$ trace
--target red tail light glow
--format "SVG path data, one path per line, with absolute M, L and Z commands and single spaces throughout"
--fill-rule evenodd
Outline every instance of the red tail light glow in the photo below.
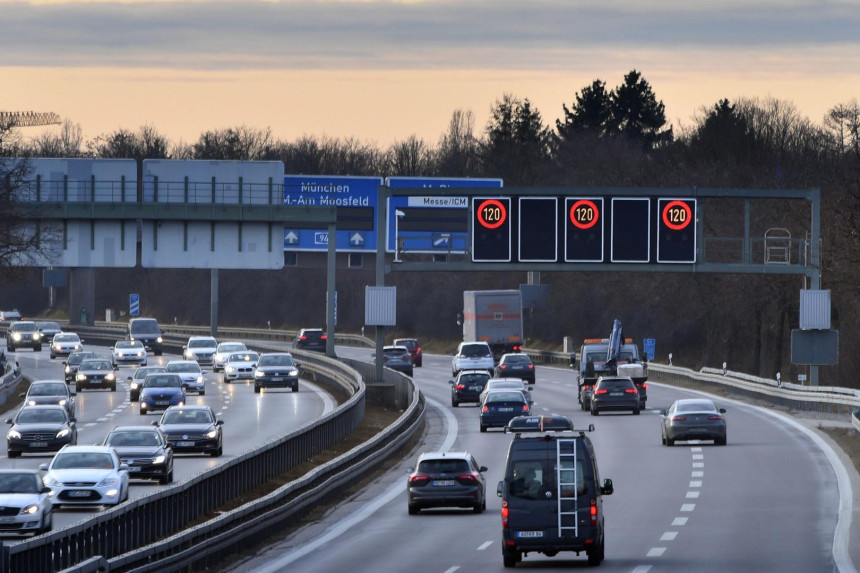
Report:
M 488 406 L 484 405 L 482 409 L 482 412 L 489 412 L 489 410 Z
M 605 389 L 599 389 L 594 391 L 595 394 L 606 394 L 609 392 Z
M 596 526 L 597 522 L 597 514 L 598 512 L 595 498 L 592 498 L 591 502 L 590 511 L 591 524 Z
M 504 498 L 502 501 L 501 519 L 503 528 L 507 528 L 508 526 L 509 511 L 507 506 L 507 502 Z
M 523 412 L 527 412 L 529 411 L 529 407 L 528 404 L 523 404 L 522 409 Z
M 465 485 L 477 483 L 479 481 L 477 473 L 472 472 L 469 472 L 458 475 L 458 480 L 462 483 L 467 482 L 469 483 Z
M 674 416 L 672 419 L 673 422 L 680 421 L 685 421 L 687 420 L 686 416 Z
M 710 421 L 721 421 L 723 420 L 722 416 L 717 415 L 713 415 L 706 418 Z
M 638 390 L 635 388 L 627 388 L 625 391 L 625 393 L 638 393 Z
M 456 387 L 457 390 L 463 390 L 465 389 L 465 385 L 461 384 L 457 384 Z
M 643 389 L 647 389 L 648 387 L 647 383 L 643 383 L 642 385 L 641 383 L 641 386 Z
M 410 484 L 418 485 L 422 485 L 426 484 L 429 480 L 429 476 L 424 474 L 416 473 L 410 476 L 409 480 Z
M 327 340 L 327 335 L 321 335 L 321 340 Z
M 499 368 L 501 370 L 503 370 L 507 369 L 507 365 L 500 365 Z
M 533 364 L 529 364 L 527 368 L 531 370 L 534 369 L 534 365 Z

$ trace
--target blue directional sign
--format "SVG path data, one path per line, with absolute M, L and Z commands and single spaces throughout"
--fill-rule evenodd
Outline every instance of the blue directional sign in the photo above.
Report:
M 129 315 L 133 317 L 139 316 L 140 312 L 140 294 L 129 294 Z
M 337 231 L 335 248 L 339 251 L 364 252 L 375 252 L 377 247 L 376 215 L 378 187 L 383 183 L 382 177 L 362 177 L 311 175 L 285 175 L 284 180 L 284 204 L 298 206 L 336 206 L 338 210 L 338 217 L 351 211 L 353 219 L 357 217 L 373 219 L 372 230 L 343 230 L 339 227 Z M 327 251 L 329 238 L 327 229 L 298 229 L 284 228 L 284 251 Z
M 387 213 L 388 225 L 386 247 L 387 252 L 394 252 L 395 240 L 399 239 L 402 251 L 414 253 L 463 253 L 467 250 L 468 238 L 467 228 L 469 215 L 469 196 L 458 197 L 417 196 L 393 196 L 388 198 Z M 391 188 L 503 188 L 503 179 L 404 177 L 388 177 L 385 184 Z
M 649 338 L 647 339 L 643 339 L 643 350 L 646 356 L 649 361 L 654 361 L 656 343 L 656 339 Z

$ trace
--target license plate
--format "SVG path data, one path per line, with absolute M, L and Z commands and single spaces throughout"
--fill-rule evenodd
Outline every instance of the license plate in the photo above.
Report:
M 28 446 L 35 448 L 40 448 L 47 447 L 48 444 L 45 442 L 31 442 Z
M 99 379 L 90 379 L 89 382 L 91 384 L 101 384 L 103 380 Z
M 522 538 L 536 538 L 543 537 L 543 531 L 517 531 L 517 537 Z
M 171 403 L 168 401 L 156 401 L 155 404 L 157 406 L 167 406 Z
M 432 483 L 433 486 L 452 486 L 456 484 L 456 480 L 434 480 Z
M 191 441 L 180 441 L 175 444 L 179 447 L 191 447 L 195 445 L 195 442 Z
M 513 412 L 514 409 L 512 408 L 498 408 L 497 412 Z
M 283 380 L 283 378 L 279 377 L 272 377 L 271 380 L 273 382 L 282 382 Z
M 474 392 L 475 391 L 480 391 L 481 389 L 481 387 L 479 386 L 471 386 L 470 385 L 469 390 Z
M 624 394 L 620 392 L 613 392 L 608 395 L 612 396 L 623 396 Z
M 81 490 L 78 490 L 74 491 L 69 491 L 67 496 L 72 497 L 81 498 L 90 497 L 90 493 L 89 491 Z
M 15 517 L 0 517 L 0 524 L 10 524 L 15 522 Z
M 139 472 L 142 468 L 138 467 L 131 466 L 128 468 L 128 472 L 131 473 Z

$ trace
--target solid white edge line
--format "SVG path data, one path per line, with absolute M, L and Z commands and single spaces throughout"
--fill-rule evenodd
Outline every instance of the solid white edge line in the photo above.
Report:
M 405 491 L 405 480 L 397 479 L 384 493 L 332 527 L 323 535 L 303 545 L 262 567 L 252 569 L 253 573 L 275 573 L 282 570 L 288 565 L 343 535 L 347 531 L 368 518 L 385 505 L 400 495 Z M 425 397 L 427 403 L 441 412 L 447 420 L 447 428 L 446 437 L 439 451 L 449 451 L 457 437 L 458 431 L 458 422 L 452 413 L 440 403 Z
M 687 391 L 724 402 L 728 402 L 743 407 L 751 408 L 764 413 L 785 423 L 802 432 L 824 453 L 834 472 L 839 492 L 839 500 L 836 525 L 833 539 L 832 552 L 835 567 L 842 573 L 857 573 L 851 558 L 849 549 L 853 507 L 853 493 L 850 478 L 847 471 L 841 461 L 831 447 L 819 436 L 813 431 L 785 415 L 774 411 L 735 400 L 695 390 Z M 655 382 L 655 385 L 672 388 L 672 386 Z

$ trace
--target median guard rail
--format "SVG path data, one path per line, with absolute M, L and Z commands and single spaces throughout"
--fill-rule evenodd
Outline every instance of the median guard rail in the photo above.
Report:
M 248 528 L 263 528 L 280 519 L 283 514 L 296 515 L 310 507 L 348 478 L 353 479 L 391 453 L 419 427 L 425 403 L 413 386 L 413 399 L 404 414 L 377 438 L 292 482 L 259 501 L 260 507 L 245 507 L 216 517 L 215 512 L 226 503 L 294 468 L 346 437 L 362 423 L 367 390 L 361 374 L 346 364 L 320 354 L 292 350 L 302 363 L 302 370 L 320 382 L 342 392 L 348 388 L 350 397 L 333 411 L 315 422 L 178 484 L 105 511 L 74 526 L 2 548 L 0 555 L 0 571 L 18 572 L 84 570 L 92 566 L 92 558 L 97 555 L 105 559 L 111 571 L 173 569 L 176 563 L 189 564 L 226 547 L 223 539 L 215 545 L 207 541 L 211 537 L 221 537 L 219 531 L 230 531 L 229 537 Z M 125 337 L 124 325 L 74 328 L 92 341 L 103 340 L 107 342 Z M 168 347 L 183 346 L 179 332 L 165 335 Z M 262 517 L 268 510 L 272 516 Z

